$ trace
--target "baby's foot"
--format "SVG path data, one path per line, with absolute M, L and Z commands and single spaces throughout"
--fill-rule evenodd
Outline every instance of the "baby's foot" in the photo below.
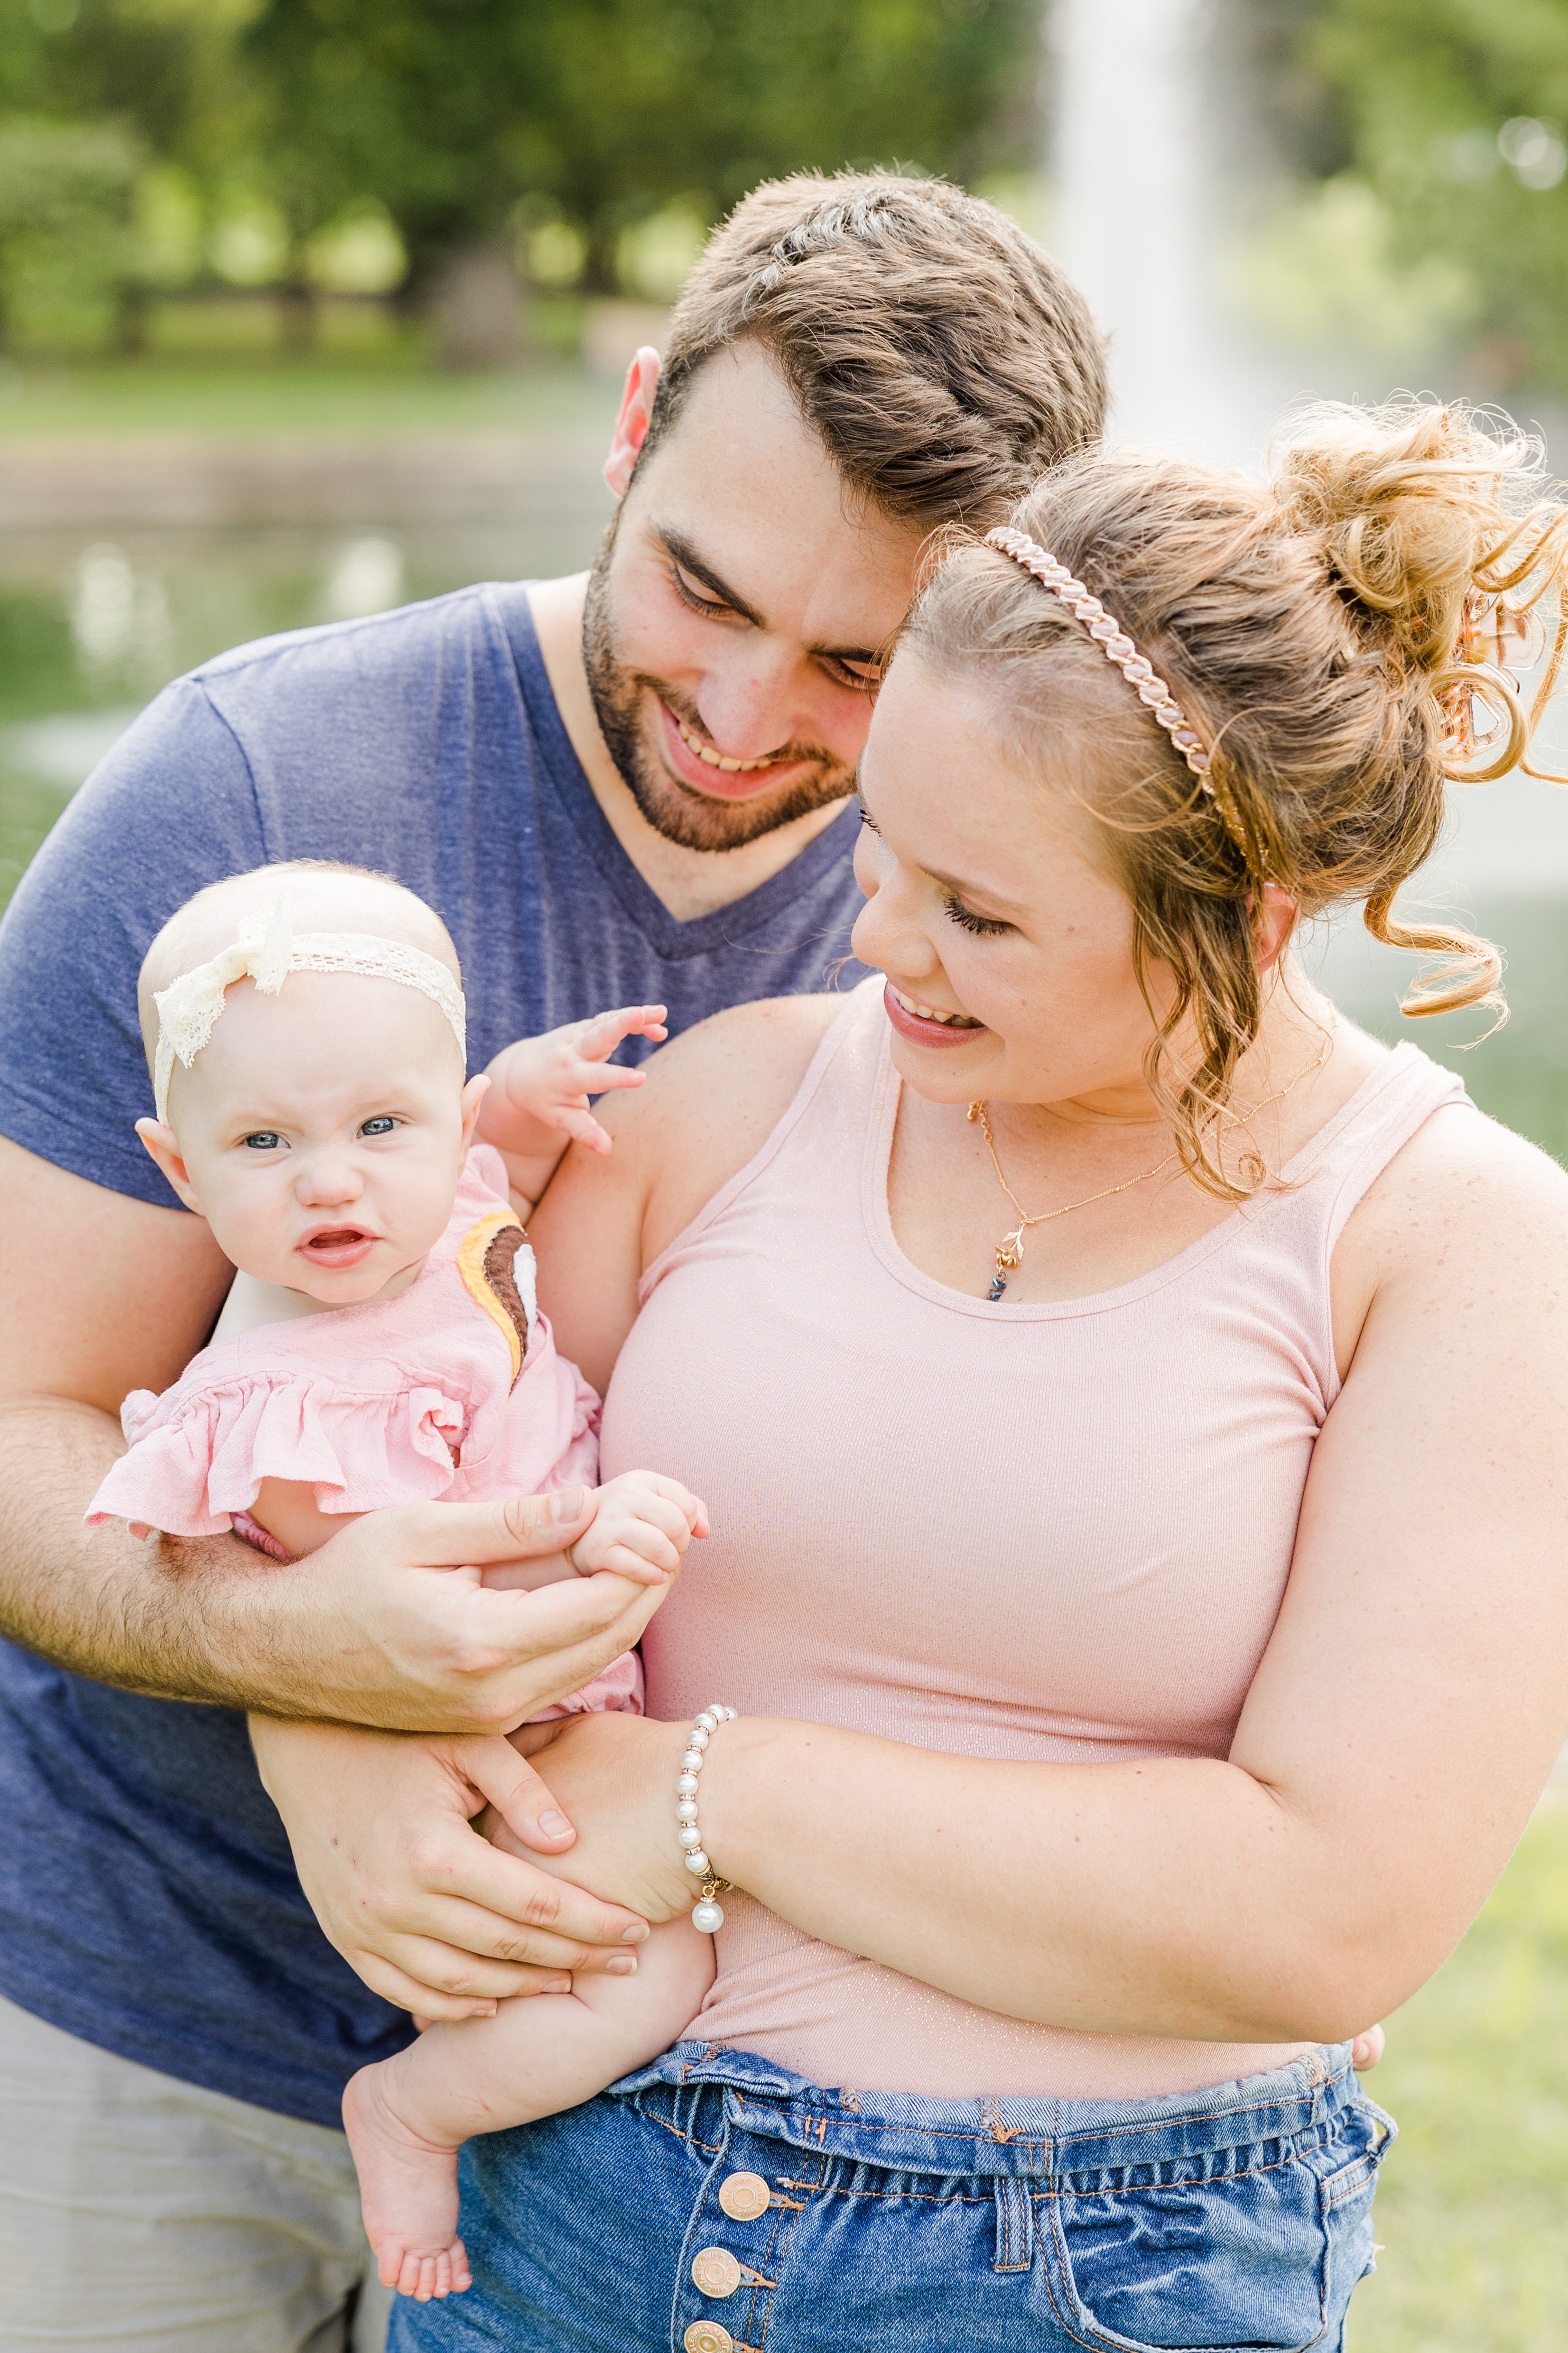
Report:
M 344 2123 L 358 2173 L 365 2226 L 383 2284 L 422 2302 L 468 2289 L 472 2279 L 463 2242 L 458 2235 L 458 2151 L 437 2146 L 422 2137 L 396 2113 L 386 2079 L 392 2062 L 362 2068 L 350 2081 L 342 2101 Z

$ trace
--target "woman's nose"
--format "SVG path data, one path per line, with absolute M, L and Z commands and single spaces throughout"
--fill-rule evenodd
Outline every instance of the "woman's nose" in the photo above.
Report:
M 851 950 L 862 963 L 908 980 L 924 977 L 939 969 L 941 963 L 927 932 L 898 886 L 896 871 L 877 871 L 885 861 L 869 859 L 857 862 L 862 887 L 869 893 L 857 918 L 851 936 Z

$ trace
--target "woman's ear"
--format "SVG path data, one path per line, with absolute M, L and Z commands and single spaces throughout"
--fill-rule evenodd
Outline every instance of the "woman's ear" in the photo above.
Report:
M 1264 885 L 1260 907 L 1255 902 L 1254 923 L 1257 969 L 1260 976 L 1273 969 L 1290 940 L 1300 917 L 1300 903 L 1280 887 L 1271 883 Z
M 462 1119 L 461 1141 L 465 1153 L 472 1144 L 482 1103 L 492 1082 L 488 1074 L 480 1074 L 467 1082 L 461 1099 Z
M 648 431 L 661 366 L 660 355 L 650 346 L 639 348 L 630 364 L 611 448 L 603 470 L 605 482 L 617 500 L 624 496 Z
M 203 1214 L 182 1155 L 176 1134 L 167 1122 L 155 1119 L 143 1118 L 136 1121 L 136 1133 L 171 1187 L 187 1208 L 199 1215 Z

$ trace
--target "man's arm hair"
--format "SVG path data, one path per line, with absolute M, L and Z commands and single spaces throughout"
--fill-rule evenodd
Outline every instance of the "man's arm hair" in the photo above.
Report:
M 273 1650 L 249 1594 L 271 1565 L 234 1537 L 138 1542 L 117 1522 L 89 1529 L 81 1517 L 111 1461 L 122 1451 L 118 1405 L 132 1388 L 165 1388 L 202 1345 L 233 1272 L 203 1221 L 183 1211 L 155 1208 L 96 1186 L 0 1138 L 0 1631 L 74 1672 L 142 1693 L 243 1706 L 271 1681 L 279 1662 L 246 1652 Z
M 121 1198 L 0 1140 L 0 1632 L 78 1673 L 136 1692 L 298 1718 L 442 1734 L 507 1731 L 590 1680 L 636 1644 L 664 1592 L 610 1574 L 566 1578 L 535 1592 L 484 1583 L 482 1567 L 558 1555 L 586 1529 L 595 1510 L 594 1491 L 415 1505 L 353 1519 L 305 1564 L 284 1567 L 231 1535 L 138 1543 L 122 1525 L 86 1528 L 82 1517 L 121 1444 L 117 1407 L 132 1388 L 165 1388 L 204 1342 L 232 1272 L 200 1219 Z

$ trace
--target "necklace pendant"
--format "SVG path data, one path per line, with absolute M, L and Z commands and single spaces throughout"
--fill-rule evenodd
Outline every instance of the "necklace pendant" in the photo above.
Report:
M 987 1294 L 988 1302 L 994 1303 L 999 1301 L 1007 1288 L 1006 1280 L 999 1271 L 994 1277 Z

